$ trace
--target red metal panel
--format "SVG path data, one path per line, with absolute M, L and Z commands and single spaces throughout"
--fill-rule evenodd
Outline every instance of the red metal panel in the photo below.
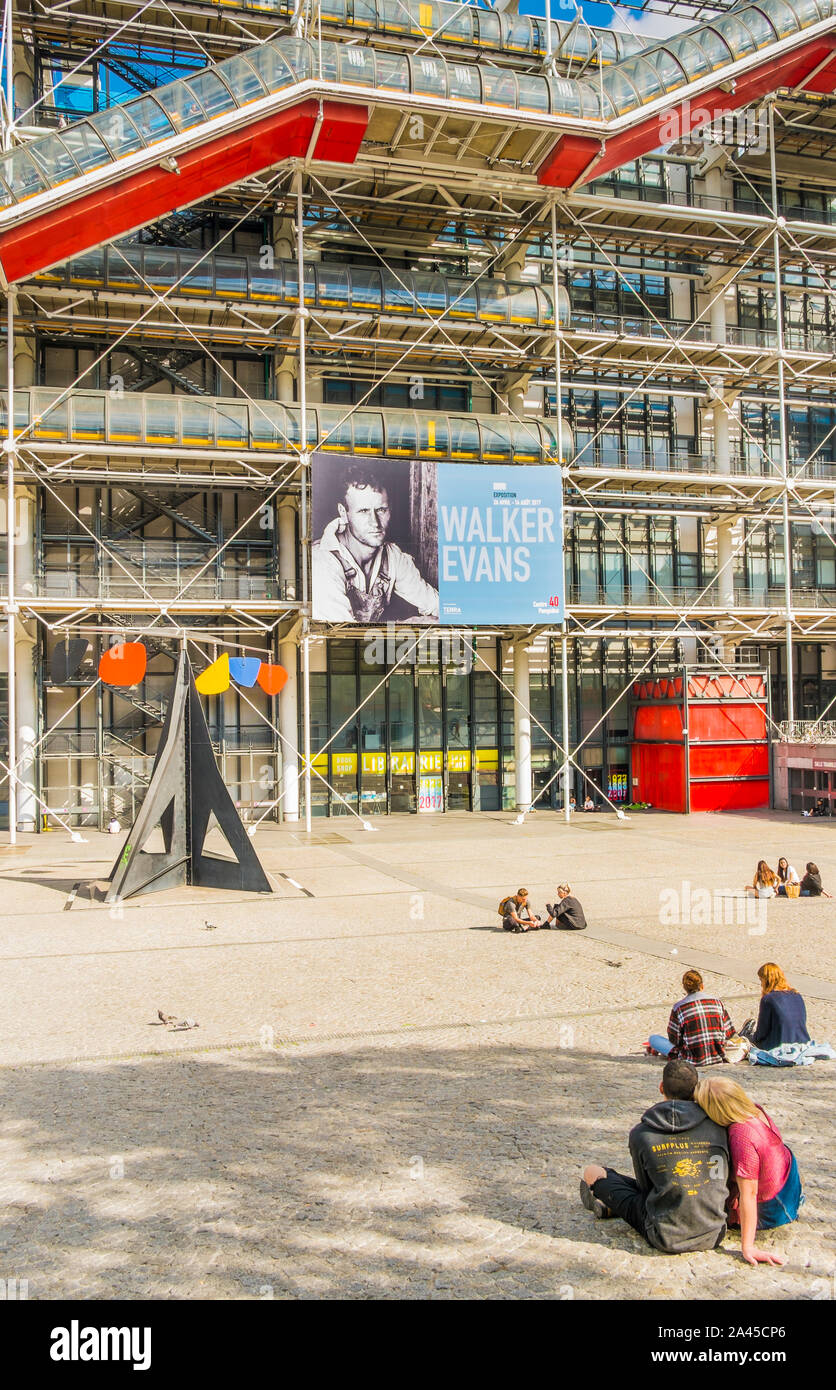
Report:
M 716 777 L 734 777 L 769 776 L 769 752 L 766 744 L 743 743 L 719 745 L 690 745 L 690 756 L 689 763 L 691 776 L 695 778 Z
M 682 713 L 678 705 L 659 706 L 641 706 L 636 709 L 634 721 L 633 736 L 636 741 L 666 741 L 679 742 L 683 741 Z
M 692 741 L 748 741 L 766 738 L 766 711 L 760 704 L 735 704 L 689 704 L 689 734 Z
M 177 208 L 182 208 L 285 160 L 306 156 L 316 124 L 319 103 L 312 99 L 255 121 L 245 128 L 219 136 L 178 157 L 179 174 L 155 165 L 46 212 L 0 235 L 0 260 L 9 283 L 27 278 L 41 270 L 144 225 Z M 324 104 L 325 117 L 316 143 L 316 156 L 330 161 L 351 162 L 355 157 L 368 120 L 367 108 L 337 102 Z
M 538 182 L 544 186 L 569 187 L 584 173 L 598 154 L 601 148 L 600 141 L 592 137 L 576 135 L 561 135 L 538 170 Z
M 738 809 L 757 809 L 769 807 L 769 782 L 767 778 L 762 780 L 744 781 L 695 783 L 691 783 L 691 812 L 703 812 Z
M 654 807 L 681 813 L 685 811 L 685 757 L 684 746 L 635 744 L 632 750 L 633 799 L 649 802 Z
M 829 35 L 813 39 L 780 57 L 766 57 L 763 63 L 735 79 L 734 92 L 728 92 L 718 87 L 703 93 L 688 104 L 677 105 L 676 93 L 672 93 L 669 107 L 609 139 L 603 157 L 584 179 L 596 178 L 670 141 L 671 112 L 678 112 L 681 137 L 705 120 L 706 111 L 712 117 L 736 110 L 781 87 L 795 87 L 832 53 L 836 41 Z M 825 91 L 833 92 L 836 70 L 831 63 L 810 83 L 825 82 Z M 548 181 L 538 174 L 540 183 Z
M 323 121 L 313 154 L 315 159 L 327 162 L 354 163 L 368 125 L 369 113 L 366 107 L 345 102 L 330 101 L 323 103 Z

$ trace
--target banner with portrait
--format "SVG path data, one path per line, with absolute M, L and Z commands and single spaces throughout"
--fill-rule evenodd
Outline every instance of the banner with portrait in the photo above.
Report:
M 562 477 L 554 466 L 438 463 L 432 460 L 382 459 L 317 452 L 312 458 L 312 614 L 315 621 L 375 626 L 389 622 L 474 626 L 493 624 L 532 625 L 563 619 L 564 603 Z

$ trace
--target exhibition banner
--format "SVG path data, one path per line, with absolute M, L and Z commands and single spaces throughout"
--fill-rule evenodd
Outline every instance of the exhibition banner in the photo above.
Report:
M 562 620 L 564 611 L 562 478 L 557 466 L 436 463 L 432 460 L 368 459 L 319 452 L 312 460 L 312 597 L 313 619 L 325 623 L 375 625 L 402 621 L 463 627 L 486 625 L 532 625 Z
M 484 465 L 439 464 L 438 469 L 438 528 L 440 621 L 444 624 L 534 624 L 562 619 L 564 604 L 562 481 L 558 467 L 520 466 L 498 469 Z

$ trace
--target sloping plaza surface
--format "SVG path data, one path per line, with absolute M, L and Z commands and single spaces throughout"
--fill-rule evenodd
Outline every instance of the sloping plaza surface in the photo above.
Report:
M 819 863 L 825 887 L 836 891 L 836 825 L 777 814 L 691 816 L 578 814 L 569 827 L 552 813 L 535 813 L 521 826 L 509 814 L 391 817 L 365 833 L 353 817 L 260 830 L 254 842 L 276 892 L 270 898 L 180 888 L 108 908 L 90 896 L 89 883 L 104 879 L 122 841 L 88 830 L 81 845 L 55 831 L 0 851 L 4 912 L 0 922 L 4 991 L 1 1037 L 0 1277 L 27 1281 L 28 1298 L 483 1298 L 818 1299 L 836 1297 L 832 1139 L 836 1063 L 781 1070 L 740 1065 L 729 1071 L 769 1112 L 798 1156 L 807 1197 L 799 1221 L 760 1240 L 787 1260 L 782 1267 L 747 1267 L 733 1233 L 719 1251 L 673 1257 L 655 1253 L 621 1222 L 595 1222 L 577 1201 L 580 1170 L 592 1158 L 628 1171 L 627 1132 L 658 1095 L 661 1061 L 643 1056 L 643 1040 L 664 1028 L 686 966 L 697 966 L 739 1025 L 758 1010 L 757 966 L 776 960 L 806 997 L 811 1035 L 836 1045 L 834 901 L 770 901 L 764 915 L 747 910 L 741 894 L 760 857 Z M 538 910 L 567 879 L 587 910 L 588 931 L 504 934 L 495 908 L 502 895 L 526 885 Z M 160 1024 L 157 1011 L 200 1025 L 179 1031 Z

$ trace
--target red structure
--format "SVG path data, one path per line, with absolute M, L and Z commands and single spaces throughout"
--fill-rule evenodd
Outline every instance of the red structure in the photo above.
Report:
M 84 191 L 85 180 L 79 178 L 74 196 L 56 197 L 56 205 L 32 212 L 31 216 L 6 230 L 0 230 L 0 265 L 8 283 L 24 280 L 44 268 L 145 225 L 176 208 L 184 208 L 212 194 L 285 161 L 310 157 L 334 163 L 354 163 L 368 125 L 368 107 L 339 101 L 318 102 L 311 97 L 287 109 L 274 111 L 235 130 L 212 136 L 212 122 L 186 134 L 195 142 L 202 135 L 201 143 L 178 154 L 172 169 L 157 161 L 131 174 L 114 167 L 112 184 Z
M 713 669 L 683 667 L 674 675 L 633 684 L 631 707 L 632 757 L 632 797 L 658 808 L 679 812 L 766 808 L 770 800 L 767 675 L 761 671 L 719 672 Z

